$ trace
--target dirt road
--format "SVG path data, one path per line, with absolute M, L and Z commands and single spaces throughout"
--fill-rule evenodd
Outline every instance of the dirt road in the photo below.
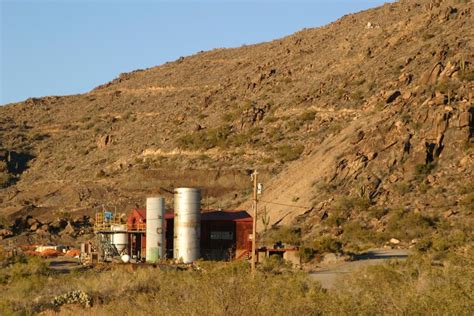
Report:
M 363 254 L 355 256 L 354 260 L 337 264 L 333 267 L 321 271 L 310 273 L 310 278 L 320 282 L 322 287 L 328 289 L 337 288 L 338 281 L 350 275 L 355 271 L 361 268 L 372 265 L 380 264 L 388 260 L 405 260 L 409 254 L 409 250 L 403 249 L 374 249 L 376 250 L 371 250 Z

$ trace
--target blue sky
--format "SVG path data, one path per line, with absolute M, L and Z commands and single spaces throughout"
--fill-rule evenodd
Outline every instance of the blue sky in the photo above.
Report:
M 268 0 L 252 1 L 204 1 L 127 1 L 97 0 L 93 1 L 59 0 L 48 1 L 34 0 L 0 0 L 0 60 L 0 104 L 20 101 L 30 97 L 83 93 L 116 77 L 119 73 L 150 67 L 204 50 L 225 47 L 233 47 L 267 41 L 288 35 L 306 27 L 316 27 L 329 23 L 344 15 L 380 5 L 387 1 L 371 0 L 272 1 Z

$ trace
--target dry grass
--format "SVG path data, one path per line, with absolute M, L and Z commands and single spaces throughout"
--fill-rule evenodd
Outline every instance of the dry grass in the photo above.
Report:
M 253 277 L 249 274 L 248 265 L 242 262 L 232 263 L 199 262 L 197 270 L 181 271 L 173 269 L 142 268 L 134 272 L 124 266 L 119 266 L 103 271 L 91 270 L 62 275 L 52 275 L 45 271 L 43 263 L 31 260 L 16 262 L 6 269 L 13 277 L 1 284 L 0 308 L 4 315 L 27 315 L 54 308 L 50 303 L 54 297 L 71 291 L 82 290 L 92 298 L 93 308 L 84 308 L 80 306 L 63 306 L 59 311 L 65 315 L 138 315 L 241 315 L 245 314 L 260 315 L 301 315 L 332 314 L 336 315 L 375 314 L 468 315 L 473 308 L 474 279 L 473 254 L 465 251 L 456 254 L 452 252 L 442 255 L 415 255 L 405 262 L 395 262 L 380 266 L 370 267 L 364 271 L 356 273 L 337 289 L 328 291 L 321 289 L 317 283 L 308 279 L 304 273 L 290 270 L 288 265 L 274 258 L 261 265 L 258 273 Z M 439 264 L 432 264 L 435 257 Z

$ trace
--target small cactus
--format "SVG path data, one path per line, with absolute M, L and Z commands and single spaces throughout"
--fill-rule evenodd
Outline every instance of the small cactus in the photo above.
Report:
M 265 206 L 264 209 L 263 213 L 261 217 L 262 224 L 264 225 L 264 231 L 267 231 L 270 221 L 270 216 L 268 216 L 267 210 Z
M 72 291 L 62 295 L 57 296 L 52 300 L 52 304 L 57 307 L 59 307 L 63 305 L 72 304 L 81 304 L 83 307 L 88 308 L 92 306 L 92 300 L 90 296 L 86 293 L 85 292 L 80 290 L 75 290 L 77 291 Z

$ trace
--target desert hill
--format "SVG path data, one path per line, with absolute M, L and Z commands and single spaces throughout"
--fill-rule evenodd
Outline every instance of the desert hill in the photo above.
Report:
M 279 223 L 298 228 L 305 238 L 328 234 L 344 240 L 349 233 L 360 237 L 359 242 L 367 242 L 365 232 L 373 232 L 372 241 L 392 236 L 407 243 L 423 235 L 440 233 L 441 227 L 453 227 L 464 233 L 472 226 L 474 155 L 473 143 L 474 31 L 471 1 L 398 1 L 348 16 L 321 28 L 305 29 L 287 37 L 262 44 L 203 52 L 159 66 L 128 73 L 85 94 L 34 98 L 0 107 L 0 207 L 5 224 L 18 217 L 32 216 L 45 223 L 65 215 L 75 217 L 89 215 L 104 208 L 125 212 L 143 204 L 144 197 L 178 186 L 199 186 L 204 189 L 204 207 L 249 207 L 249 169 L 258 168 L 265 190 L 261 198 L 264 213 L 259 221 L 261 229 Z

